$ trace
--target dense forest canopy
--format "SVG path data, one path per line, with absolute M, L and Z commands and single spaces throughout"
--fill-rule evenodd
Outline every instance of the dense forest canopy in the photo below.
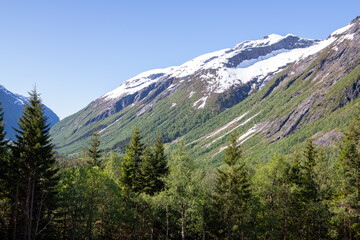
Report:
M 43 105 L 36 90 L 30 92 L 30 102 L 25 107 L 18 127 L 15 142 L 6 141 L 2 108 L 0 111 L 0 239 L 7 239 L 359 239 L 360 232 L 360 108 L 358 107 L 341 142 L 330 153 L 327 148 L 317 147 L 311 138 L 307 140 L 305 148 L 289 153 L 275 152 L 270 160 L 264 163 L 261 159 L 246 159 L 234 131 L 224 152 L 223 163 L 219 168 L 207 167 L 195 162 L 182 141 L 167 154 L 161 135 L 154 139 L 152 144 L 145 142 L 140 129 L 136 126 L 123 156 L 113 152 L 107 153 L 102 150 L 98 131 L 94 132 L 88 147 L 76 157 L 68 158 L 55 154 Z

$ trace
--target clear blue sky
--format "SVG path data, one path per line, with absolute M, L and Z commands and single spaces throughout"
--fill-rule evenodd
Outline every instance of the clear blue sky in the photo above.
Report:
M 182 64 L 188 60 L 205 53 L 231 47 L 242 41 L 257 39 L 272 33 L 283 35 L 290 33 L 306 38 L 325 39 L 333 31 L 348 24 L 351 20 L 360 14 L 360 0 L 343 1 L 325 0 L 279 1 L 246 1 L 208 0 L 204 1 L 188 0 L 145 1 L 97 0 L 23 0 L 0 0 L 0 83 L 13 92 L 25 95 L 36 84 L 44 103 L 51 108 L 62 118 L 75 113 L 97 98 L 119 86 L 122 82 L 146 70 Z

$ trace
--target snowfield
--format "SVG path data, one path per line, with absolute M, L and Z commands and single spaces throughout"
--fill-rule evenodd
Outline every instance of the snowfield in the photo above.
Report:
M 353 35 L 349 34 L 344 36 L 344 34 L 352 25 L 350 24 L 333 32 L 327 40 L 316 40 L 302 39 L 290 34 L 284 36 L 272 34 L 259 40 L 247 41 L 241 43 L 232 48 L 225 49 L 202 55 L 191 60 L 181 65 L 162 69 L 157 69 L 144 72 L 126 81 L 114 90 L 101 97 L 107 100 L 117 99 L 138 92 L 163 78 L 173 78 L 182 79 L 195 74 L 200 71 L 213 70 L 216 71 L 209 71 L 201 76 L 202 81 L 207 81 L 207 92 L 221 93 L 227 90 L 235 84 L 245 83 L 255 79 L 265 79 L 270 74 L 276 73 L 290 63 L 294 62 L 316 53 L 327 47 L 336 40 L 341 41 L 348 39 L 352 39 Z M 290 37 L 298 38 L 299 42 L 305 40 L 309 42 L 313 41 L 312 45 L 308 47 L 289 49 L 278 49 L 257 58 L 244 60 L 234 67 L 228 67 L 229 59 L 242 53 L 247 51 L 251 51 L 257 48 L 270 46 Z M 202 98 L 202 102 L 206 105 L 206 99 Z M 197 107 L 202 109 L 205 105 L 201 105 Z M 189 98 L 194 94 L 191 92 Z

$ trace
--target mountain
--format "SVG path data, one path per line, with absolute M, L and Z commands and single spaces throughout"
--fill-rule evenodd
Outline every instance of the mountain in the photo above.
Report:
M 18 118 L 21 116 L 24 104 L 28 104 L 28 98 L 20 95 L 19 94 L 15 94 L 6 89 L 4 86 L 0 85 L 0 101 L 2 104 L 4 114 L 5 130 L 7 133 L 6 137 L 10 139 L 14 140 L 15 132 L 13 128 L 18 128 Z M 59 118 L 52 110 L 45 106 L 45 114 L 48 118 L 48 122 L 52 128 L 52 126 L 59 122 Z
M 303 141 L 306 137 L 313 136 L 318 143 L 325 144 L 340 137 L 340 130 L 345 125 L 337 121 L 342 118 L 334 114 L 338 113 L 345 119 L 350 114 L 346 110 L 357 97 L 359 89 L 357 75 L 359 71 L 359 18 L 355 18 L 349 25 L 334 32 L 325 40 L 317 40 L 303 39 L 293 35 L 281 36 L 272 34 L 259 40 L 242 42 L 231 49 L 226 49 L 200 56 L 179 66 L 145 72 L 126 81 L 114 90 L 95 100 L 79 112 L 61 121 L 51 129 L 58 152 L 65 154 L 77 152 L 89 142 L 89 138 L 94 130 L 98 127 L 103 147 L 109 150 L 122 151 L 136 125 L 142 129 L 144 135 L 151 141 L 158 134 L 162 134 L 169 145 L 183 139 L 196 157 L 213 160 L 217 158 L 225 147 L 226 137 L 230 132 L 236 129 L 240 135 L 239 140 L 250 154 L 270 154 L 270 146 L 283 150 L 290 149 Z

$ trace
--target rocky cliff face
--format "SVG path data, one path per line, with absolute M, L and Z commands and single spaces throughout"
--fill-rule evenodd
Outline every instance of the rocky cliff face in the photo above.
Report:
M 309 124 L 322 118 L 328 113 L 344 106 L 351 101 L 357 98 L 360 90 L 360 76 L 354 76 L 350 85 L 346 85 L 336 90 L 337 92 L 333 95 L 330 89 L 341 80 L 352 72 L 359 66 L 360 60 L 360 18 L 356 18 L 347 26 L 332 33 L 326 41 L 331 42 L 328 47 L 319 53 L 298 62 L 287 69 L 286 73 L 278 77 L 283 78 L 280 84 L 275 81 L 273 85 L 278 85 L 287 88 L 296 81 L 308 82 L 309 84 L 314 83 L 317 85 L 308 92 L 309 96 L 297 104 L 290 113 L 281 118 L 273 117 L 262 132 L 272 139 L 271 141 L 276 141 L 287 136 L 300 128 L 304 125 Z M 303 92 L 299 92 L 295 94 L 300 94 Z

